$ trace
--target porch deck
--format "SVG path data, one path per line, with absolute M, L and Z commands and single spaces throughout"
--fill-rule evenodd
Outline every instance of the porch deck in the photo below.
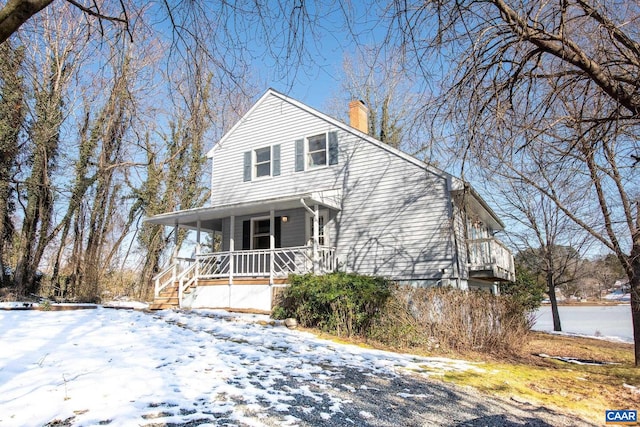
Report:
M 337 264 L 334 248 L 324 247 L 303 246 L 296 247 L 260 250 L 228 251 L 197 255 L 195 258 L 179 258 L 154 278 L 155 286 L 154 301 L 150 308 L 155 309 L 189 306 L 194 302 L 194 290 L 200 287 L 256 285 L 269 286 L 285 286 L 290 274 L 304 274 L 312 272 L 316 274 L 325 274 L 336 270 Z M 221 308 L 226 307 L 222 300 L 216 307 Z
M 469 270 L 471 278 L 485 279 L 495 281 L 515 281 L 515 267 L 513 255 L 509 249 L 501 242 L 494 238 L 487 238 L 485 239 L 477 239 L 469 241 Z

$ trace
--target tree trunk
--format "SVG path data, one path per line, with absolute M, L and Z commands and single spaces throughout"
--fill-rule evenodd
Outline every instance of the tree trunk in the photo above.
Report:
M 12 175 L 15 170 L 15 162 L 19 149 L 19 133 L 24 124 L 25 114 L 25 89 L 19 72 L 24 58 L 24 48 L 15 49 L 7 42 L 0 45 L 0 55 L 4 61 L 0 66 L 0 127 L 0 286 L 7 286 L 11 285 L 8 275 L 4 275 L 6 271 L 4 261 L 7 257 L 6 252 L 7 244 L 11 244 L 14 231 L 11 216 L 14 210 L 13 199 L 14 188 L 11 184 Z
M 555 290 L 555 285 L 549 283 L 548 293 L 551 305 L 552 314 L 554 329 L 554 331 L 558 332 L 562 330 L 557 301 Z
M 631 283 L 630 281 L 631 293 L 631 308 L 633 329 L 634 343 L 635 366 L 640 368 L 640 299 L 638 293 L 640 288 L 640 284 L 637 275 Z
M 0 43 L 4 42 L 11 35 L 18 30 L 18 28 L 34 15 L 39 12 L 53 2 L 53 0 L 9 0 L 0 10 Z
M 627 269 L 627 274 L 629 278 L 629 282 L 631 299 L 630 307 L 631 306 L 633 330 L 634 342 L 635 366 L 640 368 L 640 230 L 636 229 L 632 248 L 629 259 L 629 266 Z

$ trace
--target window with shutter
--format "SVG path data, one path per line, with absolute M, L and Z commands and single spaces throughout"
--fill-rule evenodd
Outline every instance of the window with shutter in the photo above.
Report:
M 259 178 L 273 176 L 279 176 L 281 167 L 280 158 L 280 144 L 271 146 L 259 148 L 250 152 L 246 152 L 244 158 L 244 181 L 250 181 L 254 178 Z
M 271 147 L 268 147 L 255 150 L 255 177 L 258 178 L 266 176 L 270 176 L 271 172 Z
M 338 145 L 337 132 L 333 131 L 311 136 L 295 141 L 295 171 L 297 172 L 325 166 L 338 164 Z

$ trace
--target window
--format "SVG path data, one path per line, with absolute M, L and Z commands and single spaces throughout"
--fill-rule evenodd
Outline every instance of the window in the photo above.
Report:
M 255 168 L 254 175 L 256 178 L 271 175 L 271 147 L 268 147 L 255 150 Z
M 338 145 L 337 132 L 334 131 L 325 133 L 319 134 L 295 141 L 295 171 L 298 172 L 324 166 L 338 164 Z
M 253 219 L 253 242 L 252 249 L 270 249 L 270 219 Z
M 329 245 L 329 240 L 328 231 L 325 225 L 327 223 L 328 215 L 328 210 L 320 210 L 318 219 L 319 229 L 319 245 L 322 246 Z M 307 225 L 306 229 L 307 229 L 306 237 L 308 246 L 313 244 L 314 223 L 313 225 L 313 215 L 307 213 L 306 217 Z
M 258 178 L 270 176 L 280 176 L 280 144 L 261 148 L 251 151 L 244 152 L 244 181 L 250 181 L 254 178 Z
M 327 163 L 327 147 L 326 134 L 320 134 L 308 138 L 307 143 L 307 167 L 325 166 Z
M 318 219 L 319 229 L 319 238 L 318 238 L 320 247 L 325 245 L 325 237 L 324 216 L 320 215 Z M 314 231 L 313 227 L 314 223 L 312 219 L 311 224 L 310 234 L 313 239 Z

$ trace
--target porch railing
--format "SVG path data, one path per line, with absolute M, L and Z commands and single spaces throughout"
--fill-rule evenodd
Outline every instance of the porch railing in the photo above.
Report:
M 309 246 L 295 247 L 260 250 L 232 251 L 218 252 L 198 255 L 194 258 L 179 258 L 170 266 L 154 277 L 155 293 L 157 298 L 161 291 L 171 285 L 178 283 L 179 300 L 182 302 L 183 291 L 201 279 L 215 279 L 228 278 L 231 285 L 234 278 L 251 277 L 269 278 L 270 282 L 277 278 L 285 278 L 290 274 L 303 274 L 315 271 L 317 275 L 331 272 L 337 270 L 337 262 L 334 248 L 319 246 L 315 270 L 314 265 L 313 248 Z
M 195 258 L 198 265 L 198 277 L 204 279 L 212 278 L 241 277 L 260 277 L 283 278 L 293 273 L 302 274 L 314 271 L 313 264 L 313 251 L 310 246 L 282 248 L 271 250 L 253 250 L 226 252 L 221 252 L 199 255 Z M 322 274 L 336 270 L 337 265 L 335 258 L 335 248 L 325 247 L 320 247 L 318 253 L 316 273 Z
M 469 241 L 469 263 L 471 271 L 488 270 L 496 271 L 500 278 L 505 278 L 511 280 L 515 280 L 515 268 L 513 256 L 510 250 L 501 242 L 494 238 L 487 238 L 483 239 L 477 239 Z

